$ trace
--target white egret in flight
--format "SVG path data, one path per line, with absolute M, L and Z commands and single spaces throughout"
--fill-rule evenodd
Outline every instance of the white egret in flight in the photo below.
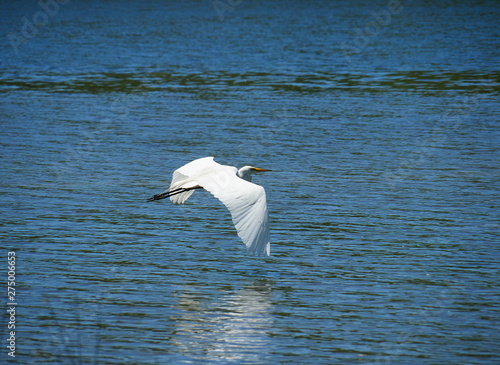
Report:
M 213 157 L 205 157 L 193 161 L 174 171 L 170 187 L 165 192 L 152 196 L 148 201 L 163 199 L 169 197 L 174 204 L 183 204 L 193 193 L 195 189 L 205 189 L 222 202 L 230 212 L 237 232 L 249 251 L 258 255 L 270 255 L 269 220 L 265 192 L 264 188 L 251 182 L 251 175 L 256 172 L 271 171 L 271 170 L 247 166 L 243 167 L 239 170 L 235 167 L 222 165 L 215 162 Z

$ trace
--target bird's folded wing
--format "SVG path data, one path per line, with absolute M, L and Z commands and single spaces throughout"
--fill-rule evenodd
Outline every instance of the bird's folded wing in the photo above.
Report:
M 269 222 L 265 190 L 260 186 L 239 178 L 236 174 L 235 168 L 214 163 L 218 165 L 217 169 L 211 173 L 201 175 L 197 178 L 198 184 L 208 191 L 222 202 L 230 212 L 236 229 L 239 236 L 245 244 L 248 250 L 257 255 L 270 255 Z

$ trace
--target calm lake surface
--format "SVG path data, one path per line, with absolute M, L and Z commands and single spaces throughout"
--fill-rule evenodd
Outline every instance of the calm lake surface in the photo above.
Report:
M 500 364 L 500 258 L 499 169 L 500 3 L 493 1 L 286 1 L 53 1 L 4 1 L 0 6 L 0 223 L 2 302 L 0 363 L 26 364 Z M 168 188 L 173 171 L 190 160 L 213 155 L 218 163 L 236 166 L 253 165 L 274 170 L 253 179 L 266 188 L 271 224 L 271 258 L 253 257 L 244 248 L 223 205 L 206 192 L 198 191 L 182 207 L 165 200 L 148 204 L 145 199 Z M 15 359 L 8 355 L 9 321 L 7 252 L 15 251 Z

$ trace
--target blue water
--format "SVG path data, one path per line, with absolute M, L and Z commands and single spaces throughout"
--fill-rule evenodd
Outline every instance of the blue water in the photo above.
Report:
M 47 2 L 44 11 L 35 0 L 0 4 L 0 199 L 0 234 L 3 281 L 0 361 L 23 364 L 55 363 L 60 364 L 352 364 L 495 364 L 500 362 L 499 216 L 500 6 L 496 1 L 449 1 L 445 2 L 393 1 L 280 2 L 276 1 L 75 1 Z M 217 162 L 234 166 L 253 165 L 274 170 L 253 179 L 266 189 L 271 222 L 271 258 L 253 257 L 246 252 L 223 205 L 206 192 L 198 191 L 181 207 L 165 201 L 149 203 L 145 199 L 168 188 L 172 172 L 190 160 L 213 155 Z M 16 252 L 16 359 L 8 355 L 7 252 Z

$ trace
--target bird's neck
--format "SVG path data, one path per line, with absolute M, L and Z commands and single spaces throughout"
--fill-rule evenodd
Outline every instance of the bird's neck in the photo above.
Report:
M 251 173 L 251 169 L 250 169 L 246 166 L 238 170 L 237 175 L 239 177 L 247 181 L 251 181 L 252 176 Z

